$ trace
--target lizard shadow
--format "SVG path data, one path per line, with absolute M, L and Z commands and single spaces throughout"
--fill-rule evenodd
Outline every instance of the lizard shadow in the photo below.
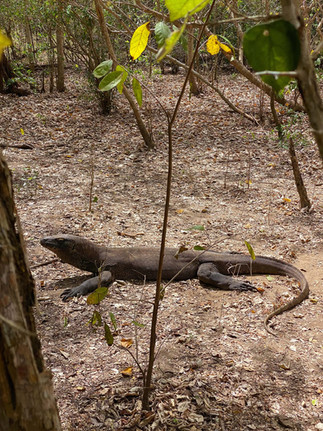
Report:
M 79 276 L 67 277 L 63 279 L 57 280 L 53 282 L 48 286 L 50 289 L 57 290 L 65 289 L 74 287 L 82 283 L 86 280 L 92 277 L 91 275 L 77 275 Z

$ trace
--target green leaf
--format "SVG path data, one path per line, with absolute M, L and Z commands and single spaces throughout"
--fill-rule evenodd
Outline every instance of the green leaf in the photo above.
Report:
M 97 325 L 98 326 L 102 326 L 102 318 L 100 313 L 96 310 L 95 310 L 92 315 L 91 319 L 90 320 L 90 324 L 93 326 Z
M 105 322 L 104 327 L 105 335 L 105 339 L 108 345 L 111 346 L 113 344 L 114 338 L 110 329 L 108 325 Z
M 157 61 L 160 62 L 165 56 L 171 52 L 174 47 L 181 37 L 185 29 L 187 23 L 187 19 L 186 19 L 180 29 L 173 31 L 170 35 L 166 40 L 164 44 L 159 50 L 156 56 Z
M 134 320 L 134 321 L 131 322 L 134 324 L 134 325 L 142 328 L 143 327 L 145 327 L 145 325 L 140 323 L 139 322 Z
M 244 37 L 243 44 L 244 51 L 249 63 L 256 72 L 265 71 L 276 71 L 280 72 L 289 71 L 294 71 L 297 67 L 300 55 L 300 44 L 297 31 L 293 25 L 286 21 L 282 20 L 278 20 L 272 22 L 261 24 L 254 27 L 247 31 Z M 287 76 L 261 75 L 263 81 L 272 86 L 278 92 L 289 82 L 291 78 Z
M 87 297 L 87 303 L 91 305 L 93 305 L 97 304 L 103 300 L 106 296 L 108 292 L 108 288 L 106 287 L 99 287 Z
M 203 225 L 195 225 L 191 227 L 190 226 L 189 230 L 195 230 L 204 231 L 205 229 Z
M 197 251 L 203 251 L 206 249 L 204 247 L 197 245 L 192 248 Z
M 250 243 L 245 240 L 245 244 L 252 259 L 253 260 L 257 259 L 256 258 L 253 248 Z
M 117 330 L 117 323 L 114 315 L 111 311 L 109 314 L 110 318 L 111 321 L 115 331 Z
M 165 0 L 165 4 L 169 11 L 170 16 L 170 20 L 173 21 L 186 16 L 187 14 L 192 15 L 196 13 L 205 7 L 209 2 L 209 0 Z
M 108 91 L 110 90 L 119 84 L 122 80 L 123 76 L 123 72 L 121 71 L 114 71 L 109 73 L 100 81 L 99 86 L 99 90 L 104 91 Z
M 141 86 L 139 82 L 136 78 L 133 78 L 132 82 L 132 86 L 134 94 L 136 98 L 137 102 L 140 107 L 142 106 L 142 90 Z
M 272 281 L 274 281 L 274 277 L 270 275 L 268 275 L 267 274 L 266 279 L 271 282 Z
M 101 63 L 93 70 L 93 74 L 96 78 L 100 78 L 104 76 L 112 69 L 113 61 L 111 60 L 106 60 Z
M 154 30 L 155 34 L 155 39 L 157 44 L 159 48 L 165 43 L 166 39 L 170 36 L 171 32 L 170 28 L 163 22 L 158 22 L 156 25 Z
M 123 66 L 119 65 L 116 66 L 116 71 L 121 71 L 123 73 L 121 81 L 118 83 L 117 88 L 119 93 L 122 94 L 123 90 L 123 85 L 128 76 L 128 72 L 127 71 Z

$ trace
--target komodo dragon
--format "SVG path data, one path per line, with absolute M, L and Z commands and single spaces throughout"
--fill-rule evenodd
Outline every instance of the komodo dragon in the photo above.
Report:
M 265 319 L 264 323 L 267 331 L 274 334 L 267 325 L 269 320 L 273 317 L 291 309 L 309 296 L 309 286 L 302 272 L 292 265 L 273 258 L 258 256 L 252 263 L 250 256 L 236 253 L 219 253 L 212 251 L 199 251 L 187 250 L 177 255 L 177 248 L 166 248 L 164 258 L 162 277 L 165 281 L 175 277 L 175 280 L 184 280 L 196 277 L 202 282 L 220 289 L 243 291 L 258 291 L 255 287 L 247 281 L 242 281 L 232 278 L 233 274 L 240 274 L 255 275 L 259 274 L 286 275 L 295 278 L 300 284 L 300 294 L 284 305 L 272 311 Z M 132 280 L 144 280 L 151 281 L 156 280 L 159 260 L 159 249 L 138 247 L 130 248 L 117 248 L 100 246 L 86 239 L 71 235 L 59 235 L 44 238 L 40 241 L 42 245 L 56 254 L 62 261 L 70 264 L 79 269 L 98 274 L 100 267 L 101 275 L 88 280 L 76 287 L 64 290 L 61 296 L 64 302 L 75 296 L 87 295 L 96 289 L 100 278 L 102 285 L 107 286 L 115 279 Z

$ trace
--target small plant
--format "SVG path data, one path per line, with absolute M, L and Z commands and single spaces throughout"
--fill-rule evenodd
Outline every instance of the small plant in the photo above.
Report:
M 109 312 L 109 317 L 108 321 L 100 314 L 100 302 L 105 298 L 108 293 L 108 287 L 99 286 L 96 290 L 89 295 L 87 299 L 87 303 L 94 306 L 93 313 L 88 323 L 95 329 L 99 327 L 103 328 L 104 332 L 104 337 L 108 346 L 114 345 L 120 349 L 125 350 L 130 355 L 140 371 L 144 379 L 145 377 L 145 371 L 140 363 L 139 354 L 139 330 L 145 327 L 145 325 L 139 322 L 135 315 L 131 323 L 133 330 L 133 338 L 123 336 L 121 332 L 125 326 L 118 324 L 116 317 L 112 312 Z M 132 367 L 128 367 L 126 370 L 122 371 L 122 375 L 132 375 Z M 134 352 L 130 350 L 133 345 L 135 347 Z M 116 342 L 116 337 L 118 337 L 118 342 Z
M 40 113 L 37 113 L 36 116 L 44 125 L 46 125 L 47 117 L 44 115 Z
M 29 69 L 25 69 L 25 68 L 22 64 L 17 62 L 13 62 L 12 65 L 14 74 L 14 78 L 10 78 L 7 82 L 7 85 L 18 84 L 28 84 L 31 88 L 35 88 L 36 86 L 36 81 L 32 76 L 32 71 Z
M 301 122 L 304 114 L 290 110 L 288 110 L 288 116 L 285 121 L 282 121 L 281 126 L 282 132 L 287 142 L 291 137 L 296 144 L 296 145 L 307 146 L 308 142 L 307 138 L 299 129 L 301 128 L 295 126 Z

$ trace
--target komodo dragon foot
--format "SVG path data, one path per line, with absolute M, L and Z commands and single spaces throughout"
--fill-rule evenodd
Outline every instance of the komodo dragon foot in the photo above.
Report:
M 75 297 L 83 296 L 87 295 L 92 292 L 99 286 L 108 287 L 112 283 L 113 279 L 112 275 L 110 271 L 103 271 L 100 275 L 87 280 L 82 283 L 78 286 L 71 288 L 65 289 L 60 296 L 64 302 L 67 302 L 70 298 Z

